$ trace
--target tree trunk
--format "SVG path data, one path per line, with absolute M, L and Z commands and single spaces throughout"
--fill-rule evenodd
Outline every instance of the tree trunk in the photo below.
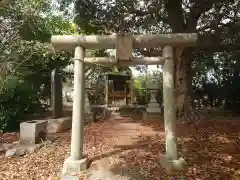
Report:
M 193 107 L 192 94 L 193 96 L 192 82 L 193 74 L 191 65 L 193 60 L 193 48 L 181 47 L 175 48 L 175 87 L 176 99 L 177 115 L 186 117 L 190 115 L 192 116 L 195 111 Z M 200 17 L 202 10 L 196 11 L 192 10 L 192 11 L 186 19 L 183 14 L 182 4 L 182 0 L 164 0 L 164 5 L 168 15 L 168 21 L 173 33 L 196 33 L 196 29 L 198 18 Z
M 191 48 L 185 48 L 181 55 L 176 58 L 175 65 L 175 81 L 176 97 L 177 115 L 183 120 L 189 123 L 196 125 L 202 120 L 207 118 L 207 117 L 204 112 L 201 111 L 194 108 L 193 103 L 193 89 L 192 82 L 194 74 L 193 75 L 192 66 L 192 61 L 194 57 L 193 54 L 193 49 Z M 180 49 L 176 49 L 176 57 L 180 51 L 178 50 Z
M 178 116 L 182 116 L 185 110 L 189 108 L 192 108 L 192 72 L 191 74 L 192 50 L 188 49 L 181 50 L 183 49 L 176 49 L 175 54 L 175 79 L 176 99 L 176 104 Z

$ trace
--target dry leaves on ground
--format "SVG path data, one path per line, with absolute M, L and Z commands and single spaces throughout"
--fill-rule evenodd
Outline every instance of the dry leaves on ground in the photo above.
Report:
M 92 160 L 92 167 L 98 164 L 108 165 L 109 170 L 115 174 L 119 174 L 130 177 L 132 179 L 140 179 L 165 180 L 169 179 L 160 166 L 158 156 L 164 152 L 164 127 L 162 121 L 133 121 L 129 120 L 104 121 L 91 124 L 86 126 L 84 134 L 85 136 L 84 153 Z M 194 179 L 198 180 L 217 179 L 235 180 L 240 179 L 240 141 L 239 136 L 240 120 L 209 120 L 200 124 L 196 128 L 186 124 L 179 124 L 177 128 L 178 139 L 181 153 L 186 159 L 189 166 L 188 172 L 184 175 L 185 179 Z M 37 179 L 42 180 L 53 179 L 59 179 L 59 173 L 65 158 L 68 156 L 70 145 L 70 132 L 59 134 L 59 138 L 55 142 L 44 147 L 36 153 L 26 155 L 23 157 L 10 159 L 0 156 L 0 179 Z M 2 141 L 16 141 L 17 134 L 0 135 Z

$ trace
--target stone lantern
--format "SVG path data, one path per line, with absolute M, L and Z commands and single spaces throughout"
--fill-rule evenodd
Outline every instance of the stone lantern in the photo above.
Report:
M 156 99 L 158 88 L 159 90 L 160 84 L 157 80 L 157 79 L 156 75 L 151 82 L 147 83 L 147 89 L 149 90 L 150 94 L 150 100 L 148 104 L 147 105 L 146 110 L 143 115 L 143 119 L 157 119 L 161 118 L 161 109 L 159 104 Z
M 146 111 L 150 113 L 155 113 L 160 112 L 160 108 L 158 103 L 156 99 L 157 92 L 159 84 L 156 80 L 153 80 L 153 81 L 147 84 L 147 87 L 150 93 L 150 100 L 147 106 Z

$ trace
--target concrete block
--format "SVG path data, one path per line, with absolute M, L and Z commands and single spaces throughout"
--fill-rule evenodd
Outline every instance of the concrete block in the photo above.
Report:
M 77 173 L 87 170 L 89 162 L 87 158 L 84 158 L 80 160 L 74 160 L 69 157 L 69 158 L 66 159 L 63 166 L 62 173 L 63 176 L 68 175 L 73 173 Z
M 24 122 L 20 124 L 20 143 L 34 144 L 39 143 L 46 140 L 47 126 L 48 122 L 44 120 L 34 120 L 30 121 Z
M 71 129 L 72 125 L 72 118 L 70 117 L 63 117 L 61 118 L 54 119 L 50 119 L 48 120 L 47 129 L 47 133 L 58 133 L 66 131 L 70 129 Z

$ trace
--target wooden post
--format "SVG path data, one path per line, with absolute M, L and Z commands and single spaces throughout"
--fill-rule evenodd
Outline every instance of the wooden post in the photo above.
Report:
M 52 117 L 54 118 L 58 118 L 63 116 L 63 110 L 62 93 L 62 86 L 61 77 L 60 77 L 58 69 L 54 69 L 51 74 L 51 99 L 52 113 Z

